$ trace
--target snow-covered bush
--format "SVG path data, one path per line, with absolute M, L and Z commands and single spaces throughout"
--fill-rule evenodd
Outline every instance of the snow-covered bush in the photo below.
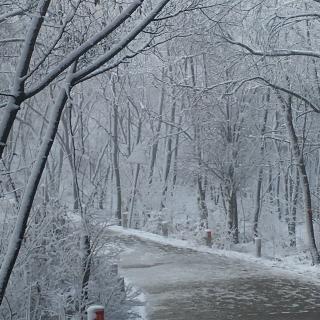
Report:
M 82 253 L 80 249 L 80 244 L 82 233 L 79 223 L 70 218 L 65 207 L 56 202 L 36 206 L 33 217 L 24 240 L 22 251 L 7 291 L 5 301 L 0 309 L 0 318 L 4 320 L 25 318 L 30 319 L 80 319 L 82 295 L 82 285 L 83 271 L 81 265 Z M 126 294 L 121 280 L 112 267 L 119 250 L 104 237 L 97 234 L 102 231 L 95 226 L 88 225 L 93 238 L 90 274 L 90 280 L 88 284 L 88 296 L 87 305 L 97 302 L 104 305 L 110 314 L 114 314 L 114 319 L 125 319 L 127 311 L 125 307 Z M 2 260 L 3 249 L 0 254 Z

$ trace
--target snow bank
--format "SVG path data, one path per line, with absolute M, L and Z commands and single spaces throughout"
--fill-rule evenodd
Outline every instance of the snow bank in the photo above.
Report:
M 320 268 L 317 266 L 312 266 L 302 263 L 298 263 L 296 257 L 284 257 L 282 260 L 263 257 L 259 258 L 254 257 L 254 252 L 250 253 L 245 253 L 211 248 L 201 245 L 199 245 L 190 241 L 164 237 L 163 236 L 139 230 L 131 229 L 125 229 L 119 226 L 110 226 L 109 229 L 113 231 L 128 235 L 135 236 L 141 239 L 148 240 L 161 244 L 173 246 L 173 247 L 191 249 L 200 252 L 213 254 L 234 259 L 238 259 L 272 268 L 273 272 L 276 271 L 282 275 L 298 278 L 301 280 L 320 284 Z
M 139 319 L 143 320 L 147 320 L 147 314 L 145 305 L 146 303 L 146 298 L 143 292 L 134 286 L 130 279 L 126 278 L 125 279 L 125 285 L 126 287 L 130 287 L 131 291 L 131 292 L 134 296 L 134 300 L 138 303 L 131 308 L 131 313 L 138 316 Z

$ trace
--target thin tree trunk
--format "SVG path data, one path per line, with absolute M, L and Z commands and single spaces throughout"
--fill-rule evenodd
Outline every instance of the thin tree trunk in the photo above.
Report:
M 129 105 L 129 101 L 128 103 L 128 111 L 127 128 L 127 153 L 129 157 L 131 153 L 131 113 Z
M 21 105 L 24 99 L 25 80 L 24 79 L 28 71 L 31 60 L 35 47 L 36 42 L 51 0 L 40 0 L 37 7 L 36 11 L 33 16 L 32 21 L 23 46 L 15 75 L 12 92 L 11 91 L 12 97 L 9 98 L 7 106 L 3 112 L 0 124 L 0 158 L 1 158 L 7 142 L 8 137 Z
M 140 170 L 140 166 L 139 162 L 136 166 L 134 174 L 134 179 L 132 189 L 131 199 L 129 213 L 129 227 L 132 227 L 133 214 L 134 208 L 135 199 L 137 187 L 137 184 Z M 138 131 L 137 135 L 136 146 L 140 143 L 141 134 L 142 126 L 142 120 L 140 117 L 138 125 Z
M 237 193 L 234 187 L 232 185 L 229 189 L 228 187 L 226 191 L 226 196 L 227 200 L 225 206 L 227 217 L 227 225 L 228 233 L 232 238 L 232 242 L 236 244 L 239 243 L 239 237 L 238 218 L 238 214 L 237 197 Z
M 253 236 L 254 238 L 258 236 L 258 225 L 261 208 L 261 194 L 263 179 L 263 166 L 260 166 L 258 173 L 257 189 L 256 193 L 255 206 L 254 216 L 253 227 Z M 266 126 L 268 114 L 268 110 L 266 107 L 263 120 L 263 124 L 261 130 L 261 140 L 262 138 L 260 149 L 260 153 L 261 159 L 263 159 L 265 146 L 264 137 L 265 132 L 266 130 Z M 267 101 L 269 101 L 269 92 L 268 94 Z
M 203 228 L 208 228 L 208 211 L 206 203 L 206 195 L 204 187 L 203 188 L 202 178 L 200 174 L 199 173 L 197 177 L 198 193 L 198 203 L 200 211 L 200 222 Z
M 102 185 L 99 197 L 99 209 L 104 209 L 104 201 L 106 194 L 107 193 L 105 189 L 108 187 L 108 183 L 110 171 L 110 165 L 109 165 L 106 172 L 103 187 Z
M 174 151 L 173 168 L 173 179 L 172 184 L 173 188 L 175 187 L 177 179 L 178 169 L 178 157 L 179 143 L 181 131 L 182 117 L 182 112 L 184 108 L 183 104 L 184 102 L 183 100 L 182 104 L 179 117 L 178 124 L 179 127 L 177 128 L 176 135 Z
M 299 192 L 300 179 L 299 172 L 298 168 L 296 168 L 296 179 L 293 194 L 293 198 L 291 214 L 288 223 L 288 231 L 289 237 L 290 247 L 296 247 L 296 215 L 298 202 Z
M 268 185 L 267 192 L 269 196 L 270 206 L 271 213 L 273 214 L 274 200 L 274 195 L 273 178 L 273 171 L 271 161 L 269 161 L 268 164 Z
M 90 236 L 87 229 L 86 222 L 87 221 L 82 221 L 83 227 L 81 238 L 81 251 L 82 257 L 81 261 L 82 267 L 82 272 L 81 295 L 81 301 L 80 306 L 81 318 L 84 319 L 85 315 L 85 311 L 87 307 L 88 299 L 88 284 L 90 279 L 91 269 L 91 241 Z
M 73 184 L 74 206 L 74 210 L 80 210 L 80 211 L 82 215 L 82 207 L 80 195 L 80 190 L 78 178 L 78 168 L 76 158 L 76 153 L 75 138 L 72 126 L 72 103 L 69 103 L 69 105 L 67 109 L 68 113 L 68 122 L 70 138 L 71 152 L 71 159 L 72 163 L 71 167 L 73 180 Z M 80 131 L 80 135 L 82 135 L 81 129 Z M 83 149 L 82 147 L 82 151 L 83 153 Z
M 46 134 L 40 147 L 36 162 L 32 168 L 31 174 L 24 192 L 14 230 L 6 253 L 0 269 L 0 305 L 2 303 L 9 280 L 20 250 L 25 233 L 34 198 L 43 172 L 52 146 L 57 133 L 59 124 L 64 106 L 67 100 L 68 94 L 66 91 L 67 83 L 71 84 L 71 79 L 67 79 L 65 87 L 61 90 L 55 105 L 52 110 L 51 116 L 46 133 Z
M 290 197 L 290 185 L 289 171 L 288 173 L 289 167 L 287 171 L 284 175 L 284 186 L 285 190 L 284 194 L 285 202 L 285 220 L 287 223 L 289 218 L 290 212 L 290 207 L 289 209 L 290 203 L 289 199 Z
M 91 239 L 90 234 L 88 229 L 88 225 L 89 221 L 86 215 L 86 209 L 84 209 L 81 199 L 79 182 L 78 175 L 79 170 L 78 169 L 79 165 L 77 165 L 76 161 L 77 157 L 76 152 L 75 138 L 75 134 L 72 125 L 72 103 L 70 102 L 68 109 L 68 120 L 70 139 L 72 167 L 71 165 L 73 179 L 74 199 L 74 210 L 78 210 L 80 212 L 81 220 L 81 243 L 80 247 L 81 253 L 82 278 L 81 287 L 81 295 L 80 310 L 82 319 L 84 319 L 84 313 L 87 307 L 88 299 L 88 285 L 90 277 L 91 271 Z M 80 160 L 84 153 L 83 130 L 82 116 L 80 110 L 80 121 L 79 123 L 80 127 L 79 132 L 81 143 L 81 153 L 79 156 Z
M 280 164 L 279 164 L 277 176 L 276 185 L 276 204 L 278 216 L 279 221 L 281 221 L 282 217 L 282 212 L 280 200 L 280 189 L 281 177 L 281 173 Z
M 279 144 L 280 143 L 275 140 L 274 141 L 274 146 L 276 150 L 279 157 L 279 162 L 277 168 L 278 170 L 276 174 L 276 181 L 275 190 L 273 194 L 273 203 L 275 200 L 276 206 L 276 210 L 279 221 L 281 221 L 282 215 L 282 210 L 280 200 L 280 196 L 281 176 L 281 157 Z M 273 129 L 274 132 L 278 132 L 277 131 L 279 127 L 279 112 L 275 110 L 275 123 Z
M 238 244 L 239 242 L 239 233 L 238 218 L 238 214 L 237 195 L 237 191 L 235 190 L 233 190 L 232 197 L 232 204 L 233 228 L 233 242 L 234 244 Z
M 69 134 L 69 130 L 72 130 L 70 121 L 71 117 L 71 113 L 70 109 L 66 118 L 62 116 L 62 123 L 64 128 L 65 134 L 65 141 L 64 145 L 67 155 L 68 160 L 70 165 L 70 169 L 72 174 L 72 179 L 73 201 L 73 210 L 78 210 L 80 206 L 79 203 L 79 197 L 76 178 L 76 169 L 74 156 L 75 156 L 72 145 L 72 134 Z M 69 136 L 71 136 L 71 140 L 70 141 Z
M 253 224 L 253 238 L 258 237 L 258 229 L 259 219 L 261 208 L 261 194 L 263 178 L 263 167 L 260 167 L 259 169 L 258 176 L 257 187 L 255 203 L 254 219 Z
M 169 127 L 166 146 L 166 156 L 164 174 L 164 182 L 162 194 L 161 205 L 160 207 L 161 209 L 165 207 L 165 201 L 166 195 L 168 188 L 169 178 L 168 180 L 171 167 L 173 149 L 172 151 L 172 142 L 173 126 L 169 124 Z M 174 123 L 175 121 L 176 100 L 174 92 L 173 91 L 173 101 L 171 109 L 171 114 L 170 119 L 171 123 Z
M 149 173 L 149 184 L 152 184 L 153 176 L 154 172 L 154 168 L 156 160 L 158 150 L 159 138 L 161 128 L 162 124 L 162 118 L 164 107 L 165 90 L 163 84 L 161 91 L 161 95 L 159 105 L 159 110 L 158 115 L 159 113 L 159 119 L 157 124 L 155 136 L 155 140 L 152 145 L 151 155 L 151 159 Z
M 129 227 L 132 227 L 133 215 L 134 209 L 134 205 L 136 193 L 137 185 L 140 169 L 140 164 L 136 164 L 136 166 L 134 174 L 134 178 L 132 190 L 130 205 L 129 214 L 130 219 L 129 222 Z
M 293 149 L 293 153 L 297 163 L 300 176 L 302 183 L 303 192 L 304 198 L 304 203 L 306 218 L 306 229 L 309 246 L 310 251 L 313 264 L 320 264 L 320 256 L 316 245 L 314 232 L 313 221 L 312 201 L 311 196 L 309 181 L 306 169 L 303 155 L 300 149 L 298 139 L 293 125 L 292 112 L 292 105 L 291 107 L 292 99 L 289 95 L 289 101 L 287 102 L 280 98 L 283 104 L 285 112 L 285 116 L 286 124 L 288 129 L 290 141 Z
M 60 192 L 60 187 L 61 181 L 62 171 L 64 160 L 64 155 L 62 147 L 60 147 L 59 150 L 59 161 L 55 171 L 54 178 L 54 185 L 55 191 L 58 195 Z
M 118 105 L 114 102 L 113 109 L 114 120 L 113 123 L 113 162 L 115 178 L 116 186 L 117 203 L 116 212 L 116 216 L 118 220 L 118 224 L 121 225 L 122 211 L 122 199 L 121 186 L 121 182 L 119 166 L 119 156 L 118 135 Z

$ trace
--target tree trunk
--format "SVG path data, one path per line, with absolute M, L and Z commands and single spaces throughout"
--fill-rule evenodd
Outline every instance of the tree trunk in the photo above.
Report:
M 184 101 L 182 101 L 182 103 L 179 118 L 178 122 L 178 126 L 179 126 L 176 131 L 175 145 L 174 150 L 173 169 L 173 183 L 172 181 L 173 188 L 175 187 L 177 179 L 178 169 L 178 157 L 179 143 L 181 131 L 182 117 L 182 112 L 184 108 L 184 104 L 183 106 Z
M 296 247 L 296 214 L 298 201 L 300 180 L 299 171 L 297 167 L 296 169 L 296 179 L 294 188 L 293 193 L 293 197 L 291 214 L 289 218 L 288 225 L 288 230 L 290 247 Z
M 113 162 L 115 178 L 116 186 L 117 203 L 116 210 L 116 217 L 118 220 L 118 224 L 121 225 L 122 211 L 122 201 L 121 182 L 119 166 L 119 156 L 118 135 L 118 105 L 114 102 L 113 109 L 114 120 L 113 123 Z
M 134 182 L 133 182 L 131 198 L 129 216 L 129 227 L 133 226 L 132 225 L 133 216 L 135 197 L 136 196 L 137 184 L 140 170 L 140 166 L 139 162 L 136 166 L 134 174 Z M 142 120 L 143 119 L 139 118 L 138 129 L 136 144 L 136 147 L 140 142 L 142 126 Z
M 227 223 L 228 233 L 232 238 L 232 242 L 236 244 L 239 243 L 239 238 L 238 217 L 237 197 L 237 193 L 233 186 L 231 186 L 229 191 L 228 189 L 227 192 L 227 200 L 226 204 L 227 214 Z
M 165 207 L 165 201 L 166 195 L 168 188 L 169 178 L 168 180 L 171 167 L 173 149 L 172 151 L 172 141 L 173 143 L 172 137 L 173 131 L 173 127 L 170 123 L 169 128 L 167 136 L 166 151 L 166 156 L 164 172 L 164 179 L 162 195 L 161 204 L 160 209 L 161 207 L 161 209 Z M 173 96 L 170 119 L 171 123 L 175 123 L 176 100 L 175 93 L 173 89 L 172 97 Z
M 261 165 L 258 172 L 258 178 L 256 195 L 255 206 L 254 216 L 253 227 L 253 236 L 254 238 L 258 236 L 258 225 L 261 208 L 261 194 L 263 178 L 263 168 Z M 261 130 L 261 140 L 262 138 L 260 149 L 260 153 L 261 159 L 263 159 L 265 146 L 264 137 L 265 132 L 266 130 L 266 126 L 268 114 L 268 109 L 266 109 L 264 115 L 263 122 Z M 267 101 L 269 102 L 269 98 L 270 94 L 268 93 Z
M 88 285 L 90 277 L 91 271 L 91 242 L 89 234 L 87 233 L 87 229 L 85 225 L 83 229 L 84 234 L 81 235 L 81 251 L 82 257 L 81 261 L 82 267 L 82 274 L 81 293 L 81 297 L 80 310 L 82 319 L 85 319 L 85 311 L 87 307 L 88 299 Z
M 152 184 L 153 176 L 154 172 L 154 168 L 156 160 L 158 148 L 159 141 L 159 137 L 162 123 L 162 118 L 164 106 L 164 101 L 165 91 L 164 86 L 162 86 L 161 93 L 160 101 L 159 106 L 159 118 L 156 129 L 155 140 L 152 145 L 151 156 L 150 168 L 149 173 L 149 184 Z
M 253 224 L 253 238 L 258 237 L 258 225 L 260 213 L 261 205 L 261 194 L 263 178 L 263 167 L 260 167 L 259 169 L 258 176 L 257 187 L 255 203 L 254 219 Z
M 46 134 L 40 147 L 36 162 L 32 168 L 31 174 L 24 192 L 14 230 L 6 253 L 0 269 L 0 305 L 2 303 L 9 280 L 20 250 L 25 233 L 34 198 L 43 172 L 47 161 L 48 156 L 54 141 L 58 128 L 64 106 L 67 100 L 68 95 L 66 91 L 67 85 L 70 81 L 69 78 L 66 82 L 65 87 L 61 90 L 55 105 L 52 110 L 51 116 L 46 133 Z
M 280 200 L 280 189 L 281 177 L 281 173 L 280 164 L 279 164 L 277 176 L 276 185 L 276 203 L 278 218 L 280 222 L 282 218 L 282 212 Z
M 1 158 L 7 142 L 8 137 L 13 125 L 21 104 L 25 98 L 24 95 L 25 77 L 28 71 L 31 60 L 35 47 L 36 42 L 51 0 L 39 0 L 36 11 L 33 16 L 21 53 L 18 63 L 13 84 L 12 95 L 9 99 L 7 106 L 3 112 L 0 124 L 0 158 Z
M 70 120 L 71 122 L 71 109 L 69 109 L 69 112 L 62 117 L 62 122 L 65 133 L 64 138 L 65 138 L 64 145 L 67 155 L 68 160 L 70 165 L 70 169 L 72 174 L 72 179 L 73 201 L 73 210 L 78 210 L 80 206 L 79 203 L 79 197 L 77 184 L 76 177 L 76 166 L 74 150 L 73 146 L 73 142 L 72 133 L 69 133 L 69 130 L 72 130 Z
M 302 183 L 303 192 L 304 198 L 304 203 L 306 218 L 306 229 L 309 247 L 313 264 L 320 264 L 320 256 L 316 245 L 314 232 L 313 221 L 313 216 L 311 194 L 310 190 L 309 181 L 306 169 L 303 155 L 300 149 L 298 139 L 293 125 L 292 112 L 292 105 L 291 107 L 292 99 L 290 95 L 288 103 L 282 99 L 281 100 L 283 104 L 285 112 L 285 119 L 289 134 L 290 142 L 292 146 L 295 159 L 297 163 L 300 176 Z
M 202 178 L 200 174 L 199 173 L 197 177 L 198 193 L 198 201 L 200 212 L 200 222 L 202 227 L 207 228 L 208 228 L 208 211 L 206 203 L 206 196 L 204 186 L 203 188 Z
M 238 211 L 237 198 L 237 194 L 236 190 L 234 190 L 232 196 L 232 201 L 233 219 L 233 242 L 234 244 L 238 244 L 239 242 L 239 234 L 238 217 Z

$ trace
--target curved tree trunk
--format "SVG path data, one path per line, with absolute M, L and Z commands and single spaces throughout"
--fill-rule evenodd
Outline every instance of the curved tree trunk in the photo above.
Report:
M 292 114 L 292 109 L 291 105 L 292 99 L 290 96 L 288 103 L 282 99 L 280 100 L 283 102 L 285 113 L 285 119 L 289 134 L 290 142 L 292 144 L 293 152 L 298 168 L 302 184 L 304 199 L 304 205 L 306 217 L 306 229 L 308 241 L 309 248 L 313 264 L 320 264 L 320 256 L 316 245 L 314 232 L 313 221 L 312 201 L 308 177 L 305 165 L 304 158 L 299 145 L 297 136 L 293 125 Z
M 25 233 L 34 198 L 52 146 L 57 132 L 62 112 L 68 97 L 65 87 L 60 92 L 59 96 L 53 109 L 52 110 L 51 116 L 46 133 L 37 156 L 37 160 L 32 169 L 31 174 L 24 192 L 19 211 L 18 216 L 12 236 L 10 240 L 9 245 L 0 269 L 0 305 L 1 305 L 11 274 L 19 253 Z
M 33 15 L 32 21 L 30 26 L 22 49 L 20 58 L 18 62 L 16 73 L 14 78 L 12 92 L 11 91 L 12 97 L 10 97 L 6 108 L 3 113 L 0 125 L 0 158 L 1 158 L 6 145 L 9 134 L 12 128 L 21 104 L 25 98 L 24 96 L 25 82 L 25 77 L 28 71 L 32 56 L 35 48 L 36 42 L 51 0 L 41 0 L 38 4 L 36 11 Z

